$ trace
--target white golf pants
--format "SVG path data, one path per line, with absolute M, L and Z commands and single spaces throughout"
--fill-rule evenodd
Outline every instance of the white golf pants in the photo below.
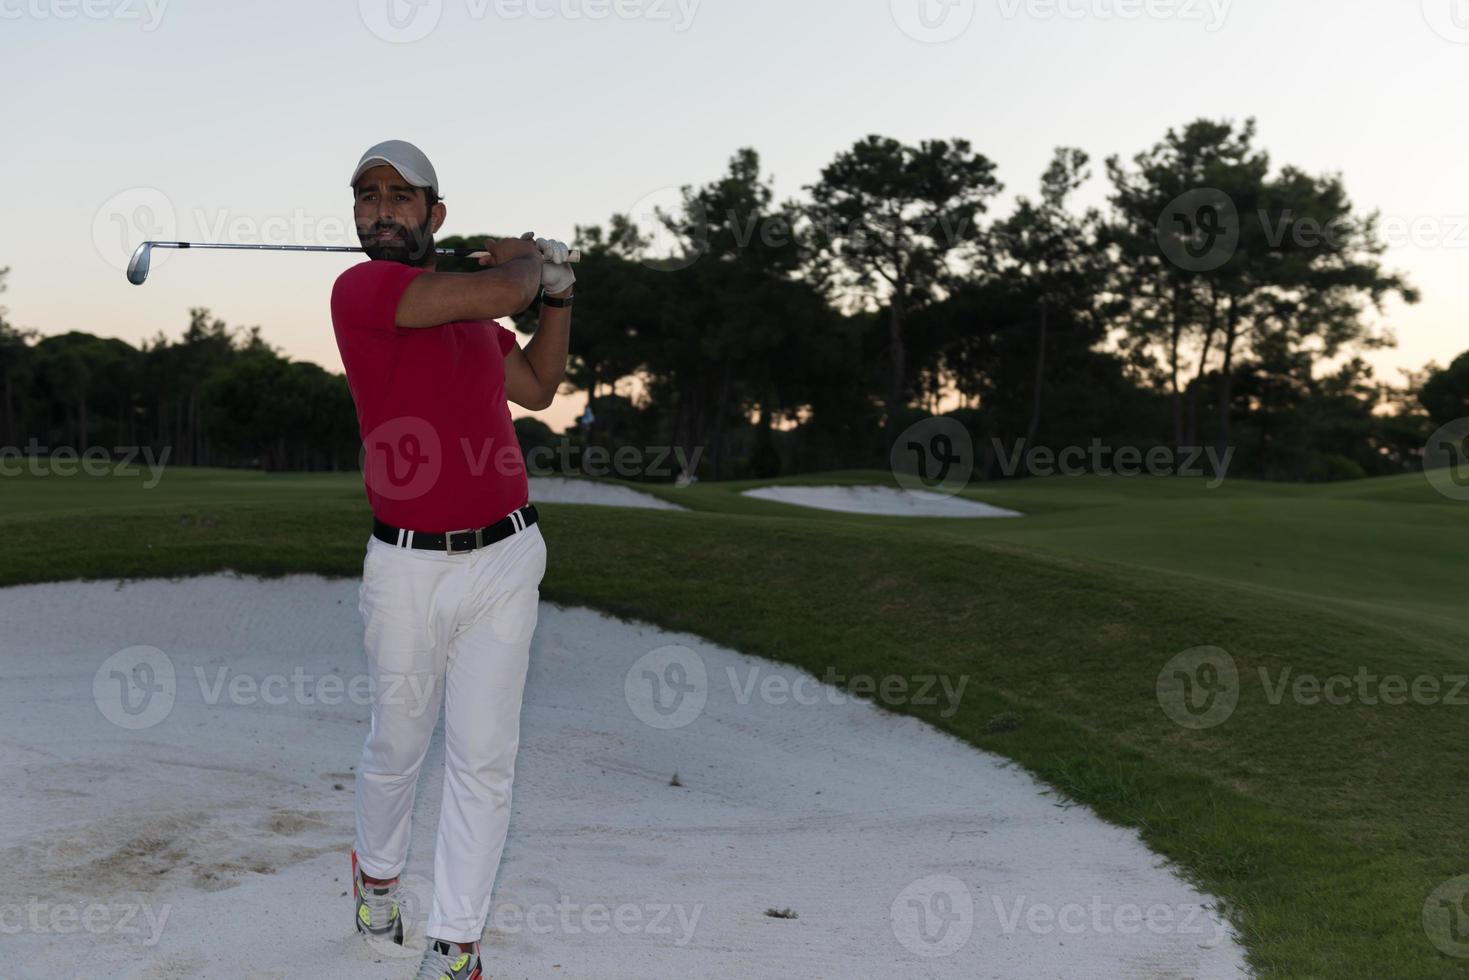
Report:
M 401 548 L 369 537 L 359 595 L 364 624 L 367 667 L 374 684 L 372 717 L 356 779 L 356 846 L 360 867 L 369 876 L 388 880 L 402 873 L 409 849 L 411 816 L 418 776 L 443 704 L 445 721 L 445 770 L 434 864 L 433 901 L 426 932 L 432 938 L 469 943 L 480 940 L 508 829 L 522 700 L 531 639 L 537 622 L 539 588 L 546 566 L 546 547 L 537 524 L 527 528 L 487 547 L 460 555 Z

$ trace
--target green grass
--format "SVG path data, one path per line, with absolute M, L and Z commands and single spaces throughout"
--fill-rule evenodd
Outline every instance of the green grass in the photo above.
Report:
M 955 521 L 838 515 L 741 497 L 739 483 L 650 489 L 693 509 L 685 513 L 543 505 L 550 555 L 543 595 L 657 623 L 826 675 L 944 675 L 969 681 L 955 713 L 933 706 L 900 707 L 963 739 L 1013 759 L 1108 819 L 1138 828 L 1148 843 L 1225 901 L 1261 977 L 1413 980 L 1469 976 L 1469 962 L 1435 950 L 1420 924 L 1424 899 L 1443 881 L 1469 872 L 1469 705 L 1308 704 L 1289 696 L 1273 704 L 1267 687 L 1282 675 L 1444 677 L 1469 673 L 1461 557 L 1469 544 L 1469 508 L 1441 498 L 1419 477 L 1308 487 L 1231 481 L 1214 491 L 1187 479 L 1076 478 L 975 485 L 967 495 L 1027 513 L 1019 520 Z M 0 479 L 0 530 L 7 542 L 0 584 L 69 578 L 172 576 L 226 569 L 269 575 L 295 571 L 358 575 L 369 521 L 357 476 L 290 476 L 172 468 L 155 489 L 124 477 Z M 1239 704 L 1226 723 L 1200 732 L 1170 722 L 1155 693 L 1159 672 L 1174 654 L 1203 644 L 1226 648 L 1240 668 Z M 887 474 L 843 472 L 785 482 L 889 483 Z

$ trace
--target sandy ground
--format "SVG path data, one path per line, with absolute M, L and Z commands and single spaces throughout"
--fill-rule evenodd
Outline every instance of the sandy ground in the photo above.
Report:
M 1022 772 L 915 721 L 845 697 L 800 672 L 701 642 L 582 610 L 543 605 L 528 688 L 511 830 L 484 949 L 493 978 L 1008 978 L 1228 978 L 1242 975 L 1243 958 L 1230 930 L 1130 832 L 1107 825 L 1080 807 L 1064 807 Z M 31 585 L 0 590 L 0 868 L 0 944 L 5 978 L 90 976 L 158 980 L 207 976 L 373 980 L 412 977 L 421 943 L 442 773 L 442 732 L 435 738 L 420 787 L 404 901 L 412 948 L 397 959 L 375 952 L 351 932 L 348 857 L 353 831 L 351 786 L 369 711 L 362 686 L 357 581 L 298 576 L 267 582 L 221 575 L 177 581 Z
M 880 486 L 771 486 L 743 491 L 746 496 L 800 506 L 849 513 L 895 516 L 970 518 L 1022 517 L 1018 512 L 957 497 L 925 491 L 912 491 Z
M 612 506 L 670 510 L 683 510 L 687 509 L 657 497 L 618 484 L 591 480 L 556 477 L 533 477 L 529 479 L 530 489 L 530 499 L 532 503 L 557 503 Z

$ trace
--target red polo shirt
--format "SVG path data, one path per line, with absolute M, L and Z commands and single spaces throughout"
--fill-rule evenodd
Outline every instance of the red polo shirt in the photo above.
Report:
M 514 333 L 492 320 L 455 322 L 427 328 L 405 328 L 394 325 L 399 302 L 410 281 L 427 271 L 390 261 L 367 261 L 344 271 L 336 280 L 330 301 L 334 331 L 357 414 L 364 452 L 362 467 L 368 500 L 374 515 L 392 526 L 435 533 L 492 524 L 528 501 L 528 484 L 506 397 L 504 359 L 516 342 Z

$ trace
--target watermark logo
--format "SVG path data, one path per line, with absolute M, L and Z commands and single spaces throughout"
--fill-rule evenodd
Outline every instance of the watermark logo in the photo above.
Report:
M 360 456 L 360 466 L 366 485 L 371 492 L 391 500 L 406 500 L 419 498 L 431 490 L 441 475 L 444 460 L 439 434 L 432 424 L 420 417 L 406 416 L 390 419 L 378 425 L 364 438 Z
M 670 23 L 675 34 L 691 29 L 701 0 L 465 0 L 463 13 L 470 22 L 478 22 L 492 18 L 498 21 L 529 19 L 533 20 L 602 21 L 610 18 Z M 362 22 L 372 34 L 389 43 L 406 44 L 421 40 L 437 29 L 443 17 L 444 0 L 359 0 L 359 12 Z
M 1398 706 L 1403 705 L 1469 707 L 1469 699 L 1465 693 L 1469 686 L 1469 675 L 1424 675 L 1378 674 L 1363 665 L 1352 675 L 1338 673 L 1324 677 L 1308 672 L 1297 672 L 1290 666 L 1281 667 L 1273 676 L 1268 668 L 1262 666 L 1257 669 L 1266 702 L 1272 706 L 1279 706 L 1289 697 L 1290 703 L 1305 706 L 1344 706 L 1352 704 Z
M 1430 941 L 1440 952 L 1455 958 L 1469 958 L 1469 875 L 1454 878 L 1440 885 L 1425 900 L 1422 911 L 1422 925 Z
M 689 268 L 709 250 L 709 227 L 706 213 L 697 201 L 685 201 L 682 191 L 670 185 L 648 193 L 633 204 L 625 214 L 643 238 L 639 254 L 641 263 L 654 271 L 673 272 Z
M 529 934 L 539 936 L 555 934 L 569 936 L 592 935 L 645 935 L 661 937 L 680 949 L 691 942 L 704 909 L 703 902 L 689 906 L 681 903 L 621 903 L 614 905 L 598 902 L 580 902 L 562 894 L 554 904 L 542 902 L 525 905 L 512 902 L 497 902 L 487 917 L 493 931 L 504 935 Z
M 141 21 L 141 30 L 150 33 L 157 30 L 170 0 L 10 0 L 0 3 L 0 21 L 12 21 L 28 18 L 40 21 L 52 20 L 66 22 L 73 21 L 80 17 L 88 20 Z
M 974 902 L 972 893 L 964 882 L 950 875 L 934 875 L 915 881 L 903 889 L 890 905 L 890 920 L 894 936 L 910 952 L 922 958 L 939 958 L 954 954 L 968 942 L 974 926 Z
M 560 437 L 553 446 L 542 445 L 530 447 L 524 454 L 525 470 L 532 475 L 560 475 L 570 477 L 586 476 L 594 478 L 613 476 L 628 480 L 646 477 L 671 478 L 696 471 L 706 447 L 698 446 L 690 452 L 681 446 L 645 446 L 619 445 L 615 449 L 597 445 L 576 445 L 569 438 Z M 465 450 L 472 472 L 478 474 L 483 470 L 476 464 L 485 454 L 484 449 L 474 452 L 466 445 Z M 512 468 L 496 470 L 502 473 L 514 473 L 520 460 L 519 446 L 514 446 L 511 455 Z
M 1455 44 L 1469 44 L 1469 0 L 1421 0 L 1422 15 L 1431 29 L 1442 38 Z
M 396 44 L 412 43 L 427 37 L 439 24 L 443 11 L 443 0 L 358 0 L 359 14 L 363 23 L 372 34 L 384 41 Z
M 257 676 L 233 671 L 227 666 L 218 666 L 211 671 L 196 665 L 192 670 L 204 705 L 212 708 L 224 702 L 236 707 L 280 707 L 294 705 L 309 707 L 333 707 L 348 703 L 360 706 L 407 706 L 407 716 L 416 718 L 436 706 L 437 685 L 435 674 L 428 672 L 387 672 L 344 676 L 334 672 L 315 674 L 298 665 L 290 674 L 279 673 Z M 375 546 L 389 547 L 376 541 Z
M 634 715 L 650 727 L 663 730 L 677 729 L 692 723 L 701 713 L 707 701 L 709 690 L 707 668 L 702 658 L 691 649 L 678 645 L 667 645 L 644 654 L 630 667 L 625 676 L 624 691 L 626 700 Z
M 893 20 L 900 30 L 909 37 L 922 43 L 939 44 L 954 40 L 966 32 L 974 19 L 976 7 L 975 0 L 890 0 L 890 9 Z
M 748 668 L 743 679 L 735 667 L 729 666 L 726 672 L 736 703 L 743 706 L 758 698 L 762 704 L 777 706 L 792 704 L 810 706 L 824 703 L 835 706 L 862 699 L 869 699 L 890 708 L 910 706 L 937 708 L 939 716 L 946 719 L 957 713 L 965 689 L 971 678 L 967 675 L 944 675 L 842 675 L 829 665 L 820 681 L 809 675 L 801 674 L 792 679 L 782 672 L 764 671 L 758 666 Z
M 176 674 L 172 660 L 162 651 L 152 646 L 134 646 L 114 653 L 99 666 L 93 677 L 93 697 L 99 711 L 106 720 L 123 729 L 140 730 L 155 726 L 167 718 L 176 700 L 177 692 Z
M 1469 417 L 1455 420 L 1440 428 L 1430 437 L 1423 450 L 1423 465 L 1425 475 L 1431 485 L 1443 496 L 1456 500 L 1469 500 Z
M 16 935 L 27 933 L 40 936 L 73 937 L 78 935 L 126 937 L 127 941 L 145 947 L 157 946 L 173 909 L 169 904 L 156 908 L 146 901 L 133 902 L 115 899 L 103 902 L 69 903 L 32 898 L 24 902 L 0 902 L 0 935 Z
M 1202 23 L 1208 33 L 1215 33 L 1224 26 L 1233 0 L 999 0 L 1000 13 L 1005 20 L 1014 20 L 1020 16 L 1043 21 L 1065 20 L 1072 21 L 1090 20 L 1105 21 L 1170 20 L 1187 23 Z
M 1057 904 L 1031 901 L 1024 895 L 1017 895 L 1012 902 L 999 894 L 992 894 L 991 901 L 1001 934 L 1008 936 L 1023 932 L 1035 935 L 1066 935 L 1132 936 L 1144 934 L 1202 937 L 1196 944 L 1201 949 L 1215 949 L 1229 934 L 1231 928 L 1217 910 L 1196 904 L 1174 905 L 1156 903 L 1145 907 L 1134 903 L 1117 904 L 1095 894 L 1085 903 L 1076 901 Z
M 890 467 L 899 485 L 908 492 L 923 492 L 956 495 L 968 484 L 974 468 L 974 447 L 969 433 L 957 419 L 944 417 L 930 417 L 908 427 L 894 441 L 890 454 Z
M 585 20 L 600 21 L 614 17 L 621 20 L 640 20 L 672 23 L 674 33 L 683 33 L 691 27 L 702 0 L 467 0 L 466 5 L 471 19 L 480 20 L 490 13 L 500 20 L 526 18 L 541 20 L 559 19 L 573 21 Z
M 1227 193 L 1214 188 L 1196 188 L 1178 196 L 1166 206 L 1159 218 L 1155 230 L 1157 243 L 1164 256 L 1175 265 L 1187 271 L 1208 272 L 1224 266 L 1236 254 L 1240 239 L 1240 219 L 1236 205 Z
M 1240 680 L 1237 666 L 1232 656 L 1220 647 L 1201 646 L 1184 651 L 1171 658 L 1159 673 L 1156 683 L 1157 699 L 1165 714 L 1177 724 L 1186 729 L 1201 730 L 1218 726 L 1228 720 L 1237 706 L 1240 694 Z
M 677 271 L 691 266 L 710 251 L 712 229 L 719 229 L 721 247 L 739 250 L 758 248 L 771 250 L 822 245 L 838 252 L 864 249 L 874 242 L 891 248 L 912 241 L 930 242 L 936 250 L 947 251 L 977 242 L 980 234 L 967 214 L 948 212 L 893 216 L 869 211 L 855 218 L 826 214 L 803 217 L 785 207 L 772 211 L 731 208 L 713 211 L 697 199 L 685 199 L 684 188 L 664 187 L 643 196 L 623 213 L 636 234 L 629 244 L 641 263 L 656 271 Z
M 1215 490 L 1224 483 L 1235 452 L 1232 446 L 1221 453 L 1216 447 L 1186 446 L 1179 447 L 1155 446 L 1145 449 L 1135 446 L 1110 446 L 1094 437 L 1089 446 L 1072 445 L 1056 449 L 1045 446 L 1028 446 L 1023 438 L 1007 449 L 999 438 L 990 441 L 994 457 L 1002 474 L 1007 478 L 1022 473 L 1033 477 L 1094 475 L 1128 477 L 1148 476 L 1210 477 L 1205 487 Z
M 354 221 L 340 214 L 316 214 L 298 206 L 288 213 L 241 213 L 226 209 L 192 208 L 187 215 L 191 225 L 205 241 L 244 245 L 255 244 L 280 244 L 359 247 L 362 241 Z
M 72 477 L 81 474 L 92 478 L 111 477 L 133 478 L 141 475 L 143 471 L 136 464 L 137 457 L 142 457 L 149 476 L 140 484 L 145 489 L 153 489 L 159 485 L 172 448 L 166 445 L 156 456 L 151 446 L 116 446 L 110 447 L 90 446 L 79 453 L 71 446 L 50 447 L 41 445 L 32 436 L 25 447 L 0 446 L 0 477 L 16 477 L 27 474 L 36 477 Z
M 177 212 L 170 198 L 159 189 L 150 187 L 134 187 L 121 191 L 108 199 L 95 211 L 92 226 L 92 240 L 97 253 L 105 263 L 118 271 L 126 271 L 134 251 L 145 241 L 162 241 L 175 240 L 177 235 Z M 155 270 L 167 261 L 171 250 L 153 250 L 151 264 Z

